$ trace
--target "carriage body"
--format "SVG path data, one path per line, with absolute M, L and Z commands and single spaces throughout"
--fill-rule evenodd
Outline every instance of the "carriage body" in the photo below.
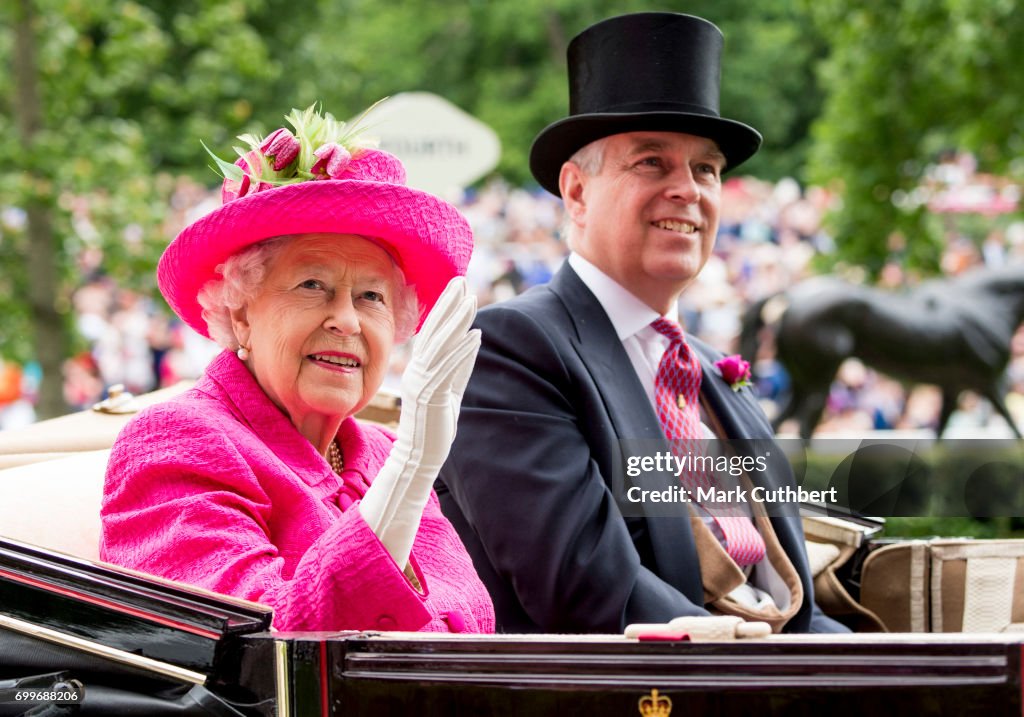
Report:
M 896 713 L 943 715 L 1022 715 L 1023 709 L 1024 631 L 996 633 L 913 632 L 815 636 L 783 636 L 726 642 L 654 641 L 614 635 L 446 636 L 393 633 L 282 633 L 269 631 L 269 609 L 98 563 L 93 552 L 98 522 L 88 523 L 98 506 L 104 452 L 130 413 L 84 412 L 3 435 L 0 453 L 11 467 L 0 473 L 0 493 L 5 497 L 0 536 L 9 537 L 12 513 L 21 513 L 21 526 L 40 527 L 31 537 L 36 546 L 0 539 L 0 715 L 22 714 L 5 685 L 13 680 L 58 675 L 79 680 L 87 697 L 83 714 L 111 714 L 109 704 L 142 704 L 146 714 L 334 715 L 463 714 L 516 715 L 739 714 L 756 711 L 769 715 Z M 362 417 L 388 424 L 397 418 L 397 401 L 382 395 Z M 54 529 L 55 502 L 66 501 L 59 531 Z M 158 396 L 140 397 L 139 406 L 185 389 L 180 385 Z M 92 491 L 77 495 L 72 487 L 91 481 Z M 92 472 L 81 471 L 83 455 L 101 459 L 86 463 Z M 77 517 L 88 525 L 76 533 Z

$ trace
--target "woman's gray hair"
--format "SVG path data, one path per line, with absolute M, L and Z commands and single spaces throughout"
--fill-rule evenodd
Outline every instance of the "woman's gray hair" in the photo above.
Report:
M 260 290 L 268 269 L 289 243 L 299 237 L 293 235 L 272 238 L 255 244 L 228 258 L 217 270 L 223 278 L 207 282 L 200 291 L 198 297 L 210 336 L 219 346 L 233 351 L 239 349 L 239 342 L 235 335 L 231 318 L 231 311 L 240 308 L 256 297 Z M 414 334 L 420 318 L 420 308 L 415 288 L 406 283 L 404 272 L 392 261 L 393 275 L 392 280 L 396 290 L 392 305 L 395 324 L 395 343 L 403 343 Z

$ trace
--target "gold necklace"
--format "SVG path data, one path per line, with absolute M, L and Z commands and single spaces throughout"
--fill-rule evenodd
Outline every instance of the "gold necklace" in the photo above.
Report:
M 335 440 L 330 443 L 328 454 L 328 460 L 334 472 L 340 475 L 343 469 L 343 456 L 340 448 L 336 440 Z

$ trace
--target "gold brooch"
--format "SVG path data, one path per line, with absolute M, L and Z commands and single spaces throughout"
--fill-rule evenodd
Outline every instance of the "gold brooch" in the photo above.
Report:
M 677 397 L 677 404 L 680 409 L 685 409 L 686 405 L 686 400 L 683 394 L 679 394 Z

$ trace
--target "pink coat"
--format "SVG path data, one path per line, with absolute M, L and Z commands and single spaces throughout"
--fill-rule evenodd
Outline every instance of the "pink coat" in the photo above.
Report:
M 431 493 L 410 558 L 424 592 L 415 590 L 354 507 L 390 452 L 395 436 L 379 427 L 346 418 L 338 433 L 346 470 L 340 477 L 264 393 L 245 366 L 229 351 L 215 358 L 195 387 L 176 399 L 144 410 L 125 427 L 115 443 L 108 466 L 102 509 L 101 559 L 121 565 L 274 607 L 274 627 L 283 630 L 338 630 L 345 629 L 492 632 L 495 624 L 492 603 L 454 529 L 440 511 L 436 496 Z

